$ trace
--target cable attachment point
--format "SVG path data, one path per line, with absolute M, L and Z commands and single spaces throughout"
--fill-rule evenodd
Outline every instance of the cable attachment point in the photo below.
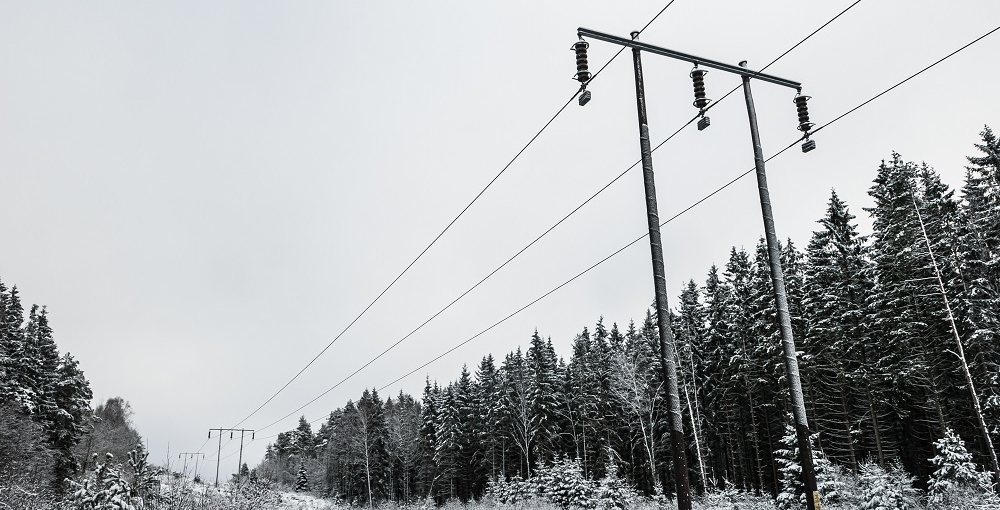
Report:
M 698 68 L 696 63 L 689 75 L 693 82 L 695 100 L 692 105 L 699 109 L 699 114 L 700 118 L 697 125 L 698 130 L 702 131 L 710 125 L 710 118 L 705 115 L 705 110 L 712 100 L 706 98 L 706 91 L 704 77 L 709 72 Z
M 803 96 L 800 90 L 796 95 L 793 101 L 796 106 L 797 115 L 799 124 L 797 129 L 803 132 L 804 142 L 801 147 L 803 153 L 810 152 L 816 148 L 816 142 L 809 139 L 809 131 L 815 124 L 810 121 L 807 102 L 811 96 Z
M 586 89 L 586 84 L 582 84 L 579 95 L 578 102 L 580 106 L 585 106 L 591 99 L 592 95 L 590 91 Z

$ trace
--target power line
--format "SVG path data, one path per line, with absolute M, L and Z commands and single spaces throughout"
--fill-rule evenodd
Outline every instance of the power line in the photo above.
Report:
M 755 73 L 756 74 L 761 73 L 804 43 L 826 27 L 832 23 L 861 2 L 863 0 L 856 0 L 836 15 L 802 39 Z M 709 105 L 705 109 L 705 113 L 709 110 L 720 103 L 736 91 L 742 88 L 742 84 L 735 87 L 725 94 L 718 100 Z
M 550 227 L 471 287 L 403 337 L 337 383 L 301 406 L 271 423 L 256 430 L 262 430 L 268 428 L 297 413 L 332 391 L 372 364 L 428 324 L 505 267 L 572 216 L 620 179 L 627 173 L 639 165 L 642 160 L 638 160 L 619 174 Z M 757 72 L 762 72 L 805 42 L 862 1 L 857 0 L 839 13 L 792 46 Z M 653 151 L 657 150 L 672 139 L 684 129 L 699 118 L 699 114 L 689 120 L 656 146 Z M 606 68 L 624 49 L 623 46 L 616 54 L 595 73 L 594 77 Z M 671 1 L 648 23 L 640 31 L 644 30 L 674 2 Z M 708 107 L 705 111 L 718 104 L 741 86 L 738 86 Z
M 240 420 L 234 427 L 237 427 L 253 416 L 282 392 L 316 361 L 335 343 L 390 289 L 395 285 L 398 280 L 410 270 L 423 256 L 478 200 L 555 120 L 580 93 L 582 89 L 576 91 L 508 162 L 473 198 L 394 279 L 331 341 L 300 370 L 278 390 L 247 416 Z M 665 12 L 676 0 L 671 0 L 643 27 L 643 31 Z M 588 83 L 594 79 L 615 59 L 619 56 L 624 48 L 621 49 L 592 76 Z
M 562 288 L 647 237 L 648 233 L 635 239 L 574 276 L 478 333 L 458 344 L 413 370 L 379 388 L 380 392 L 417 372 L 489 331 Z M 821 129 L 825 128 L 844 118 L 849 114 L 863 107 L 915 77 L 999 30 L 999 26 L 892 86 L 828 122 L 812 132 L 813 134 Z M 755 171 L 754 166 L 661 223 L 662 227 L 683 215 L 744 177 Z M 796 145 L 803 138 L 800 137 L 776 153 L 766 159 L 765 163 L 783 154 Z
M 372 364 L 432 321 L 485 282 L 533 246 L 616 182 L 641 162 L 637 161 L 564 216 L 529 243 L 484 277 L 410 332 L 340 381 L 325 391 L 293 411 L 265 426 L 256 430 L 264 430 L 297 413 L 335 389 Z M 695 116 L 657 146 L 661 146 L 671 139 L 696 120 L 699 116 Z
M 951 57 L 976 43 L 999 30 L 1000 30 L 1000 25 L 986 33 L 922 69 L 913 74 L 861 104 L 844 113 L 827 123 L 812 131 L 813 134 L 836 122 L 887 93 L 900 86 Z

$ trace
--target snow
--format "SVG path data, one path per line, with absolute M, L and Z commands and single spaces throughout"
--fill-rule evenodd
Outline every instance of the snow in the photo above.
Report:
M 324 510 L 338 508 L 331 501 L 325 500 L 304 493 L 284 492 L 281 495 L 281 502 L 278 510 Z

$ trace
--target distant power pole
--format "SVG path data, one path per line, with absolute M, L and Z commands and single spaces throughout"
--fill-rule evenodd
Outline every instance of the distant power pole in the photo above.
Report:
M 219 472 L 221 459 L 221 444 L 222 432 L 229 431 L 230 433 L 230 439 L 233 439 L 234 432 L 238 431 L 241 432 L 239 458 L 237 470 L 238 481 L 241 476 L 243 440 L 245 436 L 245 432 L 251 432 L 251 440 L 254 440 L 254 429 L 220 428 L 210 428 L 208 437 L 211 438 L 213 431 L 219 431 L 219 443 L 217 457 L 217 467 L 215 483 L 215 487 L 218 487 Z
M 177 456 L 180 458 L 183 458 L 183 463 L 182 474 L 186 476 L 186 470 L 188 459 L 193 457 L 195 460 L 195 472 L 194 476 L 197 477 L 198 471 L 198 463 L 200 459 L 203 459 L 205 454 L 200 452 L 196 452 L 194 453 L 181 453 Z

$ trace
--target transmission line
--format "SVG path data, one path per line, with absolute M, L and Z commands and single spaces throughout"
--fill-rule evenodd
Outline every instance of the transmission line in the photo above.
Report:
M 311 366 L 359 320 L 390 289 L 431 249 L 436 243 L 478 200 L 558 117 L 581 92 L 582 88 L 575 92 L 514 156 L 432 240 L 355 318 L 331 341 L 300 370 L 280 388 L 253 411 L 232 427 L 237 427 L 253 416 L 274 399 Z M 671 0 L 641 29 L 644 30 L 663 14 L 676 0 Z M 591 77 L 590 81 L 597 77 L 606 67 L 622 53 L 623 47 Z
M 372 364 L 439 316 L 501 270 L 572 216 L 642 162 L 638 160 L 614 178 L 504 262 L 484 277 L 406 335 L 340 381 L 303 405 L 271 423 L 256 430 L 264 430 L 297 413 L 332 391 Z M 792 46 L 761 69 L 757 73 L 762 72 L 808 40 L 863 0 L 856 0 L 839 13 Z M 652 150 L 657 150 L 671 140 L 689 125 L 699 118 L 700 113 L 682 125 L 668 137 L 655 146 Z M 607 67 L 624 49 L 623 46 L 615 56 L 602 66 L 594 75 L 591 80 Z M 720 103 L 734 91 L 741 88 L 741 84 L 709 106 L 705 111 Z M 641 29 L 644 30 L 671 5 L 671 1 L 648 23 Z
M 458 344 L 413 370 L 379 388 L 380 392 L 417 372 L 489 331 L 562 288 L 647 237 L 648 233 L 633 240 L 584 270 L 473 336 Z M 813 134 L 822 129 L 834 124 L 848 115 L 869 104 L 887 93 L 976 43 L 1000 29 L 999 25 L 988 32 L 890 87 L 812 131 Z M 754 166 L 664 221 L 659 226 L 664 226 L 688 212 L 751 173 L 755 171 Z M 800 137 L 765 160 L 766 163 L 788 151 L 805 137 Z

